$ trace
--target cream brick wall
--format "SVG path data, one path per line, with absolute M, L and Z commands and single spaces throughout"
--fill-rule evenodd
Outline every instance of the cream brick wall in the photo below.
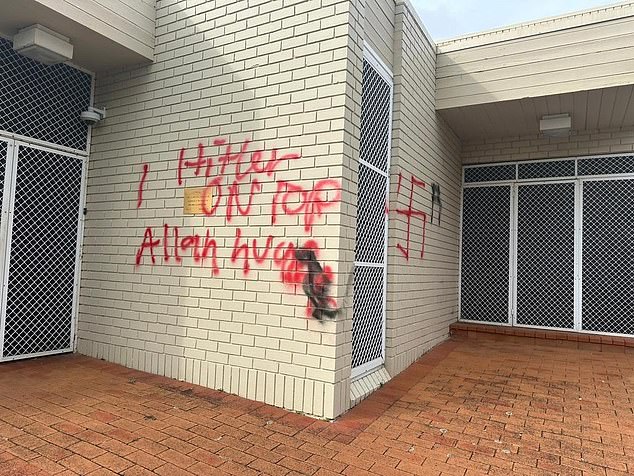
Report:
M 624 128 L 597 130 L 579 131 L 572 131 L 570 137 L 558 138 L 541 137 L 537 135 L 532 135 L 472 141 L 464 142 L 462 156 L 464 164 L 486 163 L 567 157 L 607 154 L 630 153 L 634 151 L 634 127 L 622 127 Z
M 392 377 L 402 371 L 421 355 L 448 337 L 449 325 L 457 319 L 460 182 L 460 141 L 437 113 L 434 106 L 436 50 L 409 1 L 396 0 L 394 51 L 394 113 L 389 226 L 388 287 L 388 308 L 386 340 L 386 368 Z M 442 208 L 439 216 L 437 204 L 432 217 L 432 184 L 439 184 Z M 407 214 L 411 212 L 423 212 L 426 216 L 412 215 L 409 225 Z M 423 234 L 423 219 L 426 223 Z
M 350 213 L 349 162 L 354 153 L 348 124 L 355 108 L 350 88 L 356 80 L 348 73 L 350 4 L 347 0 L 220 0 L 213 2 L 185 0 L 157 1 L 155 64 L 96 76 L 95 103 L 108 109 L 108 118 L 93 130 L 89 172 L 77 348 L 82 353 L 321 417 L 332 418 L 349 406 L 349 373 L 342 358 L 349 348 L 343 329 L 351 327 L 347 309 L 339 320 L 324 323 L 306 318 L 307 300 L 301 287 L 282 282 L 283 250 L 315 239 L 319 262 L 331 267 L 336 285 L 330 291 L 339 306 L 348 306 L 351 238 L 339 212 Z M 211 216 L 183 214 L 184 187 L 201 187 L 216 178 L 219 187 L 212 187 L 212 201 L 219 204 Z M 195 162 L 199 154 L 214 161 L 206 179 L 207 166 L 182 168 L 179 184 L 179 163 Z M 280 158 L 273 173 L 258 172 L 257 159 Z M 234 167 L 241 149 L 244 172 L 250 160 L 256 161 L 256 171 L 244 177 Z M 300 193 L 278 193 L 287 182 L 305 191 Z M 305 200 L 322 202 L 320 216 L 318 204 L 306 209 Z M 151 255 L 149 231 L 158 242 Z M 214 265 L 212 238 L 217 246 L 217 269 Z M 248 272 L 244 272 L 247 252 L 249 256 Z M 223 155 L 232 161 L 222 167 Z
M 365 0 L 350 0 L 349 31 L 348 69 L 345 108 L 346 112 L 346 123 L 343 139 L 343 162 L 344 188 L 341 201 L 340 256 L 345 265 L 345 272 L 347 284 L 345 292 L 346 311 L 339 322 L 341 327 L 338 337 L 341 352 L 338 357 L 337 365 L 338 371 L 342 378 L 338 394 L 339 410 L 343 412 L 349 409 L 352 403 L 351 396 L 352 314 L 353 283 L 356 237 L 357 184 L 359 149 L 363 57 L 365 16 L 366 10 Z
M 372 45 L 373 49 L 383 62 L 392 70 L 394 66 L 395 43 L 394 45 L 395 26 L 394 24 L 395 18 L 395 9 L 396 3 L 392 0 L 388 1 L 382 0 L 365 0 L 365 8 L 363 9 L 364 29 L 363 29 L 365 41 Z

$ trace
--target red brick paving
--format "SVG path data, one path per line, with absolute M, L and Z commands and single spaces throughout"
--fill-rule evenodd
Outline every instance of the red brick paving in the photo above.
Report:
M 408 475 L 596 475 L 611 476 L 634 474 L 634 354 L 622 345 L 621 352 L 598 352 L 596 348 L 578 348 L 556 340 L 539 341 L 495 335 L 496 339 L 455 339 L 436 348 L 336 422 L 319 421 L 223 393 L 151 375 L 74 354 L 0 365 L 0 476 L 92 475 L 229 475 Z

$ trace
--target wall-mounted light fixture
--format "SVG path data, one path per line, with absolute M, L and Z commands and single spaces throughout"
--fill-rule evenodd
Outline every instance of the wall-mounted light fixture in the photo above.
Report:
M 91 106 L 85 111 L 81 112 L 80 119 L 87 124 L 91 126 L 95 125 L 106 117 L 106 108 L 100 109 Z
M 571 116 L 567 113 L 564 114 L 548 115 L 542 117 L 539 124 L 540 133 L 548 137 L 566 137 L 569 135 L 571 128 Z
M 65 62 L 72 59 L 73 55 L 73 47 L 68 38 L 49 29 L 38 24 L 35 24 L 22 29 L 13 37 L 13 48 L 17 53 L 48 65 Z

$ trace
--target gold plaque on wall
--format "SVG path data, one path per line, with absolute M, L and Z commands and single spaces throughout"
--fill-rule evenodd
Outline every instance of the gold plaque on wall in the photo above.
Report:
M 211 210 L 212 204 L 212 195 L 211 190 L 208 190 L 207 195 L 207 203 L 205 208 L 203 206 L 203 199 L 205 195 L 205 187 L 184 188 L 184 201 L 183 210 L 184 214 L 188 214 L 192 215 L 199 214 L 205 214 L 205 209 Z

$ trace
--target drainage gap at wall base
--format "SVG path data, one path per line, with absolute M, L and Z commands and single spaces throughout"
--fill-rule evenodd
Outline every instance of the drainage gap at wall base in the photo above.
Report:
M 380 387 L 391 379 L 391 378 L 385 367 L 381 366 L 381 367 L 370 373 L 359 377 L 351 383 L 350 390 L 351 407 L 356 405 Z

